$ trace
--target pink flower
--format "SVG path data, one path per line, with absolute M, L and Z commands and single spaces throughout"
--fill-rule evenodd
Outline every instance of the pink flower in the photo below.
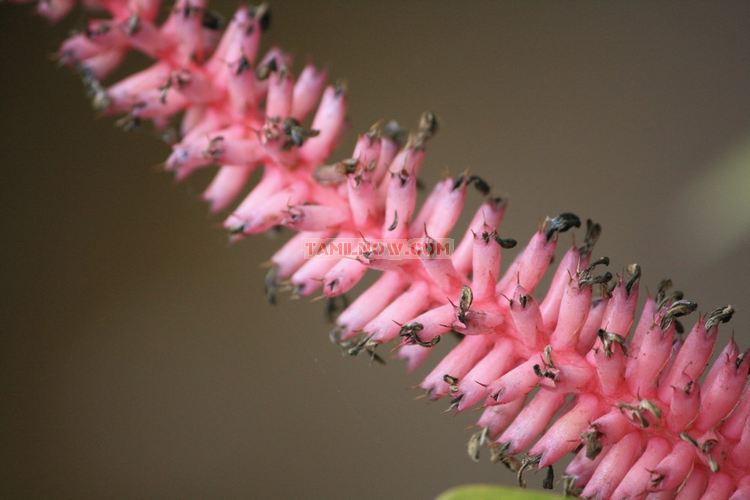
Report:
M 479 430 L 469 441 L 469 455 L 476 460 L 483 445 L 491 450 L 491 458 L 517 471 L 520 484 L 526 471 L 547 468 L 546 488 L 554 483 L 553 465 L 570 453 L 576 453 L 563 478 L 565 492 L 591 498 L 750 498 L 750 396 L 747 382 L 750 359 L 731 340 L 701 382 L 720 324 L 729 320 L 735 310 L 729 305 L 699 315 L 690 332 L 683 336 L 680 319 L 698 308 L 663 280 L 636 322 L 641 268 L 633 263 L 616 276 L 606 270 L 608 258 L 591 259 L 601 228 L 588 220 L 583 245 L 568 247 L 543 298 L 536 290 L 552 261 L 560 233 L 582 225 L 578 216 L 568 213 L 545 219 L 504 273 L 500 273 L 503 250 L 516 244 L 498 231 L 507 206 L 483 179 L 466 174 L 439 182 L 418 209 L 417 182 L 428 142 L 437 131 L 436 115 L 425 112 L 416 130 L 406 137 L 395 123 L 377 124 L 358 138 L 352 157 L 332 164 L 326 161 L 346 127 L 346 90 L 341 84 L 326 86 L 324 73 L 307 65 L 296 79 L 290 69 L 291 57 L 275 47 L 259 58 L 259 40 L 268 20 L 266 7 L 240 8 L 222 33 L 219 18 L 200 1 L 178 0 L 163 25 L 156 25 L 157 0 L 99 0 L 85 3 L 108 12 L 111 18 L 92 21 L 87 30 L 68 39 L 60 50 L 61 60 L 80 71 L 97 109 L 108 114 L 124 114 L 126 128 L 148 121 L 163 129 L 180 116 L 180 136 L 164 166 L 181 180 L 197 169 L 220 166 L 203 196 L 215 212 L 236 206 L 223 224 L 236 239 L 282 226 L 298 231 L 272 258 L 266 285 L 272 303 L 281 286 L 302 297 L 320 293 L 331 300 L 353 289 L 371 268 L 382 275 L 337 317 L 331 339 L 351 355 L 365 352 L 378 361 L 377 346 L 395 341 L 410 370 L 425 362 L 443 336 L 454 331 L 462 339 L 420 383 L 431 399 L 448 398 L 456 412 L 482 405 Z M 352 256 L 304 255 L 304 242 L 316 239 L 382 241 L 413 239 L 425 250 L 417 258 L 393 259 L 371 251 Z M 434 252 L 442 238 L 451 236 L 471 187 L 484 198 L 451 257 Z M 106 88 L 101 82 L 132 48 L 154 58 L 152 66 Z M 73 6 L 72 0 L 50 0 L 38 3 L 39 12 L 56 21 Z M 262 179 L 242 201 L 237 200 L 254 169 L 263 168 Z

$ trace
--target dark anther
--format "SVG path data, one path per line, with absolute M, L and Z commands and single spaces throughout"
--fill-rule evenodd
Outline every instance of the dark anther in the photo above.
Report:
M 127 19 L 125 27 L 125 31 L 128 36 L 131 36 L 139 32 L 141 28 L 141 22 L 139 16 L 136 14 L 134 14 Z
M 159 100 L 162 105 L 166 104 L 168 93 L 171 87 L 172 83 L 172 78 L 168 77 L 166 80 L 158 89 L 160 93 L 159 96 Z
M 249 15 L 257 20 L 262 32 L 268 31 L 271 21 L 271 15 L 269 7 L 267 3 L 263 3 L 257 6 L 251 6 L 249 9 Z
M 242 223 L 235 226 L 231 227 L 228 231 L 231 236 L 241 235 L 244 234 L 245 229 L 245 225 L 246 224 Z
M 388 226 L 388 231 L 393 231 L 397 228 L 398 224 L 398 212 L 396 211 L 394 211 L 394 217 L 393 221 L 389 227 Z
M 582 492 L 582 489 L 576 486 L 577 478 L 574 476 L 568 475 L 563 476 L 563 489 L 565 497 L 579 497 Z
M 677 300 L 668 307 L 664 313 L 660 323 L 661 330 L 664 330 L 670 326 L 674 318 L 685 316 L 693 312 L 697 307 L 697 303 L 686 300 Z
M 223 29 L 225 23 L 223 17 L 217 12 L 207 9 L 203 11 L 201 23 L 204 28 L 214 31 L 219 31 Z
M 550 490 L 554 488 L 554 470 L 551 465 L 547 467 L 547 472 L 542 484 L 543 488 Z
M 523 294 L 519 296 L 519 304 L 520 302 L 522 308 L 525 308 L 527 304 L 531 299 L 531 296 L 524 294 Z
M 87 67 L 83 65 L 78 65 L 78 71 L 87 94 L 91 100 L 93 108 L 97 111 L 102 111 L 109 107 L 111 103 L 111 101 L 104 87 L 99 80 L 97 80 L 91 70 Z
M 282 128 L 284 133 L 289 139 L 282 145 L 282 149 L 289 149 L 293 146 L 299 147 L 303 145 L 307 138 L 318 136 L 320 131 L 306 128 L 293 118 L 288 118 L 284 120 Z
M 553 218 L 547 218 L 543 224 L 542 230 L 545 234 L 547 241 L 550 241 L 553 236 L 557 233 L 561 233 L 566 231 L 573 227 L 579 228 L 581 224 L 580 218 L 574 214 L 570 213 L 563 213 Z
M 603 446 L 601 440 L 603 433 L 599 431 L 596 425 L 592 425 L 591 429 L 581 434 L 581 438 L 586 447 L 586 457 L 591 460 L 596 458 L 602 450 Z
M 266 274 L 264 281 L 264 289 L 266 298 L 271 305 L 275 305 L 276 303 L 278 287 L 278 266 L 272 266 Z
M 697 440 L 691 436 L 686 432 L 682 432 L 678 435 L 682 440 L 687 442 L 691 444 L 697 448 L 701 448 Z
M 489 432 L 489 428 L 482 428 L 481 430 L 471 435 L 468 441 L 467 446 L 467 452 L 471 460 L 475 462 L 479 461 L 481 447 L 486 444 Z
M 337 80 L 334 84 L 334 93 L 335 97 L 341 97 L 346 95 L 348 88 L 347 82 L 344 80 Z
M 490 194 L 491 188 L 489 184 L 485 180 L 480 177 L 476 175 L 471 175 L 468 179 L 468 184 L 473 184 L 476 189 L 483 195 L 486 196 Z
M 603 257 L 596 260 L 579 273 L 579 287 L 590 286 L 607 283 L 611 280 L 613 276 L 610 272 L 606 272 L 602 275 L 594 276 L 592 274 L 593 269 L 600 265 L 609 265 L 609 257 Z
M 652 489 L 654 489 L 658 487 L 664 479 L 665 476 L 652 471 L 651 473 L 650 484 Z
M 735 312 L 733 306 L 727 304 L 727 306 L 718 308 L 710 312 L 707 316 L 705 324 L 705 328 L 707 331 L 721 323 L 725 323 L 729 321 L 732 317 Z
M 390 120 L 383 125 L 382 130 L 383 135 L 398 144 L 402 143 L 405 137 L 406 131 L 400 126 L 398 122 L 394 120 Z
M 417 132 L 411 134 L 408 141 L 408 145 L 419 150 L 424 149 L 426 142 L 432 138 L 438 132 L 438 121 L 436 115 L 432 112 L 426 111 L 421 116 Z
M 457 319 L 463 323 L 466 323 L 466 314 L 469 310 L 472 304 L 473 300 L 473 292 L 469 286 L 463 286 L 460 293 L 459 299 Z
M 742 361 L 743 362 L 746 355 L 746 352 L 743 352 L 738 355 L 735 360 L 735 365 L 738 370 L 741 365 L 742 365 Z
M 270 60 L 256 67 L 256 78 L 261 81 L 265 80 L 269 77 L 271 73 L 276 72 L 279 68 L 276 58 L 271 58 Z
M 462 175 L 458 177 L 457 177 L 454 182 L 452 188 L 453 192 L 454 191 L 460 188 L 466 184 L 468 184 L 466 176 Z
M 526 470 L 539 465 L 541 459 L 541 455 L 537 455 L 533 456 L 528 456 L 523 459 L 517 473 L 517 480 L 518 484 L 521 488 L 525 488 L 527 484 L 523 476 Z
M 325 311 L 325 316 L 327 321 L 331 323 L 335 321 L 338 316 L 349 304 L 348 298 L 344 295 L 333 297 L 329 297 L 326 302 Z
M 586 224 L 586 232 L 583 245 L 580 247 L 578 249 L 580 255 L 589 255 L 593 249 L 601 234 L 602 229 L 600 224 L 594 223 L 591 219 L 587 219 Z
M 627 352 L 626 341 L 624 337 L 620 335 L 613 332 L 609 332 L 601 328 L 598 332 L 598 336 L 602 343 L 606 357 L 611 357 L 613 353 L 612 348 L 614 344 L 620 345 L 624 355 L 627 356 Z
M 450 394 L 454 394 L 458 392 L 458 388 L 459 378 L 452 376 L 446 373 L 443 377 L 443 381 L 449 386 L 449 390 Z
M 140 128 L 142 122 L 140 118 L 137 114 L 133 113 L 128 113 L 115 121 L 115 126 L 122 128 L 126 132 L 131 132 Z
M 425 328 L 421 323 L 414 322 L 403 325 L 398 335 L 403 338 L 406 344 L 415 344 L 424 347 L 431 347 L 437 344 L 440 340 L 440 336 L 436 336 L 429 341 L 422 341 L 418 334 Z
M 243 55 L 242 55 L 237 63 L 237 67 L 235 70 L 235 75 L 239 76 L 240 75 L 251 68 L 250 61 Z
M 514 248 L 517 244 L 517 240 L 510 238 L 502 238 L 496 235 L 495 237 L 495 241 L 504 249 L 510 249 Z
M 658 309 L 659 309 L 670 300 L 675 301 L 683 299 L 683 293 L 676 290 L 668 294 L 669 289 L 671 289 L 673 285 L 671 279 L 663 279 L 658 285 L 655 300 Z
M 204 156 L 215 161 L 219 160 L 223 154 L 224 150 L 224 137 L 220 135 L 212 138 L 209 142 L 208 147 L 204 153 Z
M 625 286 L 627 295 L 630 295 L 634 286 L 639 282 L 641 275 L 641 269 L 640 264 L 634 263 L 627 266 L 626 272 L 629 276 Z

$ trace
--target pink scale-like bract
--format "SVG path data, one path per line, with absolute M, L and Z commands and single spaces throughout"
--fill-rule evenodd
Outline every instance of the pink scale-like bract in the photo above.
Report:
M 349 354 L 365 353 L 378 361 L 377 345 L 395 341 L 410 370 L 425 362 L 435 344 L 451 331 L 462 338 L 420 384 L 431 399 L 448 398 L 456 412 L 483 405 L 478 432 L 469 439 L 469 456 L 478 459 L 480 447 L 489 447 L 492 457 L 516 471 L 522 485 L 524 472 L 546 468 L 545 488 L 554 486 L 553 465 L 571 452 L 576 454 L 560 481 L 566 493 L 592 498 L 750 498 L 750 397 L 747 381 L 750 358 L 731 340 L 702 378 L 716 341 L 718 325 L 729 320 L 734 312 L 730 305 L 699 315 L 692 330 L 684 336 L 678 318 L 694 312 L 697 306 L 663 280 L 636 319 L 641 269 L 634 263 L 616 276 L 606 270 L 610 260 L 591 256 L 602 228 L 588 220 L 583 246 L 567 248 L 545 295 L 536 290 L 552 260 L 560 233 L 581 225 L 580 218 L 567 212 L 544 220 L 515 259 L 501 273 L 501 256 L 515 241 L 498 235 L 506 201 L 492 196 L 485 180 L 467 174 L 441 181 L 417 208 L 417 177 L 423 164 L 426 144 L 438 129 L 435 115 L 427 112 L 405 142 L 396 124 L 378 125 L 359 137 L 351 158 L 332 163 L 327 159 L 346 128 L 346 89 L 341 85 L 326 85 L 326 74 L 308 64 L 296 79 L 291 70 L 291 57 L 276 47 L 259 56 L 260 37 L 268 21 L 266 6 L 240 8 L 224 28 L 201 0 L 178 0 L 160 26 L 155 22 L 160 6 L 157 0 L 87 0 L 83 6 L 107 12 L 109 17 L 91 21 L 87 29 L 65 41 L 60 50 L 61 61 L 79 70 L 98 111 L 125 116 L 120 122 L 128 129 L 148 120 L 161 129 L 179 120 L 179 138 L 164 166 L 181 180 L 200 168 L 219 167 L 203 196 L 215 213 L 234 206 L 224 223 L 234 240 L 283 226 L 299 232 L 272 257 L 266 285 L 270 302 L 284 286 L 302 297 L 318 293 L 332 300 L 353 289 L 371 268 L 380 278 L 339 314 L 331 338 Z M 472 186 L 484 198 L 450 259 L 427 250 L 419 259 L 385 260 L 374 254 L 336 258 L 320 255 L 306 260 L 302 246 L 313 238 L 379 240 L 417 238 L 432 250 L 437 240 L 451 235 Z M 154 58 L 152 66 L 107 87 L 101 83 L 131 49 Z M 74 0 L 43 0 L 36 5 L 39 12 L 56 22 L 74 6 Z M 255 169 L 262 169 L 261 179 L 243 200 L 237 199 Z

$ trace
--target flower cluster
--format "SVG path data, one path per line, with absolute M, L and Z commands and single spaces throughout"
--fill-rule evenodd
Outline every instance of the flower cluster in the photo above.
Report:
M 350 355 L 364 353 L 381 362 L 376 347 L 396 341 L 398 355 L 413 369 L 425 361 L 443 336 L 453 333 L 462 339 L 420 383 L 431 399 L 449 398 L 451 408 L 458 412 L 480 405 L 479 431 L 470 438 L 468 452 L 474 460 L 486 446 L 492 458 L 517 471 L 521 485 L 527 470 L 546 470 L 545 488 L 554 485 L 553 465 L 570 453 L 576 453 L 562 480 L 566 493 L 591 498 L 750 498 L 750 396 L 747 385 L 750 358 L 731 341 L 702 378 L 717 337 L 718 325 L 731 319 L 733 308 L 728 305 L 700 315 L 687 335 L 679 320 L 698 308 L 664 280 L 635 321 L 642 269 L 633 263 L 616 276 L 605 270 L 610 260 L 591 256 L 602 228 L 587 220 L 582 245 L 568 247 L 542 300 L 535 291 L 554 258 L 559 234 L 582 224 L 571 212 L 545 219 L 520 253 L 501 274 L 501 253 L 517 243 L 498 232 L 507 205 L 482 178 L 466 174 L 440 181 L 417 208 L 418 177 L 428 143 L 439 127 L 434 113 L 424 113 L 416 130 L 407 135 L 393 122 L 377 124 L 359 137 L 351 157 L 334 163 L 326 162 L 346 126 L 346 89 L 340 84 L 326 86 L 325 73 L 308 64 L 295 79 L 289 55 L 274 47 L 258 58 L 260 37 L 269 22 L 266 7 L 241 7 L 226 26 L 201 0 L 178 0 L 160 25 L 158 0 L 87 0 L 84 6 L 105 11 L 110 17 L 95 20 L 61 46 L 60 59 L 80 71 L 97 110 L 125 116 L 120 123 L 130 128 L 149 120 L 160 129 L 179 121 L 179 138 L 164 166 L 180 180 L 199 168 L 218 166 L 218 172 L 203 195 L 215 212 L 235 205 L 224 223 L 234 239 L 284 226 L 298 232 L 272 258 L 265 288 L 272 303 L 282 288 L 304 297 L 317 293 L 332 300 L 352 290 L 370 269 L 382 272 L 377 280 L 337 316 L 331 339 Z M 384 258 L 378 252 L 362 252 L 355 257 L 305 254 L 304 243 L 313 240 L 419 240 L 424 251 L 415 259 Z M 451 235 L 471 187 L 484 199 L 449 259 L 429 250 Z M 101 83 L 132 48 L 153 58 L 152 66 L 108 87 Z M 37 9 L 55 21 L 73 7 L 73 0 L 41 0 Z M 263 176 L 242 201 L 236 203 L 252 172 L 261 167 Z

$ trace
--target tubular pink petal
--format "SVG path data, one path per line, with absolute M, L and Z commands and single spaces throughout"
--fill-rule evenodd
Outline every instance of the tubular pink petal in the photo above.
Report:
M 535 300 L 520 284 L 516 289 L 509 307 L 511 317 L 520 341 L 529 348 L 534 349 L 539 349 L 546 340 L 543 322 L 539 306 Z
M 532 292 L 541 280 L 549 265 L 556 248 L 556 238 L 548 240 L 545 234 L 540 231 L 535 233 L 526 247 L 510 266 L 496 287 L 497 293 L 511 294 L 517 283 Z
M 487 226 L 483 226 L 482 231 L 474 237 L 474 248 L 472 260 L 473 264 L 472 277 L 472 290 L 476 301 L 481 301 L 493 298 L 495 292 L 494 288 L 497 281 L 500 267 L 501 257 L 500 245 L 494 240 L 492 229 Z
M 573 408 L 559 418 L 530 450 L 530 455 L 541 455 L 539 467 L 543 468 L 556 462 L 564 455 L 577 447 L 579 443 L 579 436 L 600 411 L 601 407 L 598 398 L 585 394 L 581 394 Z
M 458 383 L 458 393 L 461 397 L 458 408 L 461 411 L 474 405 L 487 396 L 489 383 L 501 377 L 507 370 L 511 368 L 515 360 L 512 341 L 504 338 L 496 337 L 492 348 Z
M 384 343 L 392 340 L 397 336 L 402 325 L 412 318 L 426 309 L 429 305 L 429 288 L 425 282 L 417 281 L 412 284 L 409 289 L 400 295 L 379 314 L 362 329 L 371 334 L 373 341 Z
M 419 346 L 421 345 L 401 345 L 397 352 L 397 357 L 405 361 L 407 366 L 407 371 L 412 372 L 415 370 L 424 362 L 431 352 L 430 348 Z
M 731 411 L 735 406 L 747 380 L 750 357 L 739 353 L 737 345 L 732 339 L 722 352 L 714 363 L 704 382 L 701 392 L 701 409 L 694 424 L 695 428 L 699 431 L 704 431 L 713 427 Z
M 522 397 L 515 400 L 502 404 L 486 407 L 478 421 L 477 425 L 483 428 L 487 428 L 490 438 L 494 439 L 499 434 L 513 421 L 518 414 L 524 403 L 526 398 Z
M 222 166 L 210 184 L 203 193 L 202 198 L 210 204 L 210 208 L 212 212 L 219 212 L 227 208 L 236 198 L 246 185 L 248 180 L 254 169 L 254 165 L 248 166 Z
M 747 425 L 748 420 L 750 417 L 750 385 L 746 385 L 744 392 L 740 397 L 738 404 L 723 424 L 721 428 L 721 433 L 728 438 L 734 440 L 739 440 Z
M 584 447 L 578 452 L 565 470 L 566 476 L 572 479 L 575 487 L 582 489 L 586 485 L 593 475 L 596 469 L 606 456 L 609 451 L 610 447 L 604 447 L 598 455 L 593 459 L 588 458 Z
M 312 123 L 311 129 L 321 131 L 318 135 L 307 140 L 299 150 L 300 156 L 313 165 L 320 164 L 325 158 L 329 156 L 340 136 L 344 132 L 346 107 L 346 96 L 343 88 L 328 86 L 324 92 L 322 99 Z
M 539 380 L 534 371 L 534 366 L 538 366 L 541 362 L 538 355 L 533 357 L 515 367 L 506 373 L 500 378 L 489 385 L 489 396 L 487 401 L 487 405 L 501 404 L 524 397 L 539 384 Z
M 678 500 L 698 500 L 702 498 L 708 483 L 708 475 L 705 470 L 699 467 L 695 467 L 691 472 L 688 478 L 681 487 L 675 499 Z
M 632 432 L 623 437 L 620 441 L 613 445 L 596 469 L 593 475 L 582 492 L 582 496 L 590 498 L 603 499 L 608 499 L 638 458 L 642 449 L 641 438 L 638 432 Z
M 659 463 L 651 472 L 650 477 L 650 490 L 655 491 L 668 491 L 673 492 L 680 486 L 692 469 L 695 457 L 694 448 L 692 444 L 682 441 L 678 441 L 674 446 L 671 452 L 664 458 Z
M 593 300 L 585 322 L 580 330 L 576 347 L 576 351 L 582 355 L 588 352 L 592 347 L 597 338 L 600 327 L 608 302 L 607 298 Z
M 690 423 L 694 420 L 700 408 L 701 390 L 700 385 L 689 379 L 684 375 L 683 378 L 677 381 L 677 385 L 672 386 L 669 402 L 669 413 L 666 421 L 667 425 L 672 431 L 677 432 L 687 428 Z
M 663 458 L 670 452 L 671 446 L 667 440 L 659 437 L 652 437 L 648 442 L 644 451 L 626 474 L 612 494 L 612 499 L 616 500 L 632 498 L 639 498 L 645 495 L 648 490 L 650 478 L 650 471 L 654 469 Z
M 710 474 L 705 491 L 700 500 L 724 500 L 729 498 L 735 490 L 734 482 L 730 476 L 722 472 Z
M 572 246 L 564 255 L 556 270 L 546 294 L 540 306 L 541 313 L 544 323 L 544 328 L 548 331 L 553 331 L 556 326 L 562 298 L 565 291 L 572 276 L 575 276 L 579 268 L 587 266 L 587 262 L 582 262 L 580 253 L 577 247 Z
M 324 284 L 323 292 L 325 296 L 330 297 L 338 296 L 348 292 L 363 278 L 368 268 L 357 260 L 345 258 L 342 259 L 330 270 L 326 274 L 323 278 Z
M 312 65 L 306 65 L 299 76 L 293 90 L 291 117 L 297 120 L 301 121 L 305 119 L 309 113 L 313 111 L 323 91 L 326 80 L 326 73 L 323 71 L 319 71 Z
M 563 393 L 542 389 L 533 396 L 513 422 L 502 434 L 497 440 L 500 443 L 508 443 L 508 453 L 516 453 L 526 449 L 543 430 L 566 399 Z
M 343 338 L 347 338 L 347 333 L 360 331 L 369 322 L 388 306 L 403 289 L 406 282 L 396 272 L 385 272 L 376 282 L 365 291 L 337 317 L 337 324 L 343 329 Z
M 578 343 L 579 338 L 579 334 L 585 322 L 591 304 L 592 294 L 591 286 L 579 286 L 578 282 L 574 280 L 570 280 L 564 292 L 561 303 L 558 321 L 555 329 L 551 336 L 551 343 L 554 349 L 575 349 Z
M 479 234 L 485 226 L 491 231 L 497 229 L 502 221 L 507 205 L 505 201 L 499 198 L 493 198 L 484 202 L 476 212 L 464 236 L 461 241 L 456 247 L 453 254 L 452 259 L 455 268 L 461 274 L 467 274 L 472 267 L 473 261 L 473 250 L 475 234 Z
M 306 240 L 317 240 L 326 236 L 325 233 L 311 232 L 300 232 L 290 239 L 272 256 L 271 261 L 277 270 L 277 277 L 280 279 L 285 279 L 289 277 L 296 271 L 306 262 L 305 247 Z
M 479 360 L 483 358 L 492 346 L 492 341 L 486 336 L 466 336 L 452 349 L 424 379 L 420 386 L 430 394 L 431 398 L 435 399 L 457 392 L 457 384 Z

